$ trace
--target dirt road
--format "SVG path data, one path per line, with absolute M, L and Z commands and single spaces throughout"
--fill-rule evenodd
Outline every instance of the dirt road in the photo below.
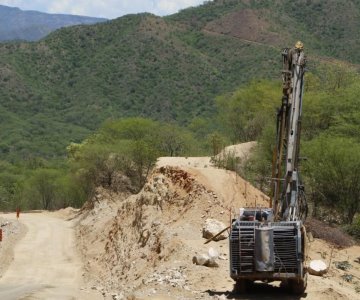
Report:
M 26 235 L 16 245 L 14 251 L 14 260 L 8 269 L 0 280 L 0 299 L 89 299 L 103 299 L 99 294 L 94 291 L 85 289 L 82 280 L 81 260 L 76 250 L 74 234 L 71 222 L 60 218 L 55 214 L 42 212 L 44 213 L 30 213 L 21 215 L 20 220 L 28 229 Z M 15 216 L 3 215 L 4 218 L 9 219 L 15 218 Z

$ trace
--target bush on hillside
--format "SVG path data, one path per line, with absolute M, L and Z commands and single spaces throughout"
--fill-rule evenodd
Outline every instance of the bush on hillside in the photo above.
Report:
M 344 226 L 344 230 L 350 235 L 357 239 L 359 242 L 360 240 L 360 216 L 358 216 L 353 223 L 354 224 Z

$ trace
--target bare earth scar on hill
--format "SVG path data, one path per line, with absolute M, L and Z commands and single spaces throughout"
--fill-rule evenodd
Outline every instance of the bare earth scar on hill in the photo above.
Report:
M 265 10 L 259 10 L 245 9 L 240 11 L 230 13 L 218 19 L 207 24 L 204 30 L 207 32 L 212 32 L 222 34 L 241 39 L 273 45 L 278 45 L 283 44 L 285 39 L 283 34 L 280 35 L 278 32 L 271 31 L 271 29 L 274 25 L 270 21 L 266 19 L 266 15 L 270 12 Z

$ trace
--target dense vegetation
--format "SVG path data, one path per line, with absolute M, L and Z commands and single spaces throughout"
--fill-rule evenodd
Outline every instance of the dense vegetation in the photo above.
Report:
M 162 123 L 148 119 L 140 118 L 128 118 L 119 120 L 108 121 L 100 129 L 80 143 L 71 143 L 67 148 L 67 160 L 62 159 L 47 161 L 40 159 L 32 159 L 22 163 L 11 164 L 2 160 L 0 175 L 0 209 L 15 209 L 18 205 L 23 209 L 52 209 L 69 206 L 79 207 L 88 199 L 92 197 L 96 188 L 100 186 L 119 192 L 125 192 L 136 193 L 141 189 L 158 156 L 186 156 L 193 154 L 201 153 L 206 145 L 199 142 L 190 131 L 171 123 Z
M 76 26 L 56 31 L 40 42 L 32 43 L 10 43 L 0 44 L 0 96 L 1 132 L 0 157 L 12 161 L 34 157 L 53 157 L 64 156 L 66 145 L 72 142 L 79 142 L 100 126 L 105 120 L 137 116 L 148 117 L 161 121 L 174 121 L 180 125 L 188 124 L 196 117 L 212 117 L 216 108 L 214 97 L 231 91 L 255 78 L 279 79 L 279 53 L 282 48 L 300 38 L 304 41 L 308 54 L 323 55 L 338 59 L 345 59 L 354 64 L 359 64 L 359 44 L 354 42 L 359 19 L 350 17 L 359 13 L 359 5 L 357 1 L 346 0 L 339 8 L 330 0 L 315 1 L 322 5 L 303 6 L 304 1 L 293 1 L 289 6 L 287 1 L 235 1 L 225 0 L 210 2 L 196 8 L 187 9 L 175 15 L 162 18 L 148 14 L 130 15 L 109 22 L 88 26 Z M 322 58 L 310 59 L 310 68 L 316 70 Z M 343 33 L 328 31 L 333 20 Z M 241 31 L 248 23 L 253 25 L 245 33 Z M 342 23 L 345 16 L 350 19 Z

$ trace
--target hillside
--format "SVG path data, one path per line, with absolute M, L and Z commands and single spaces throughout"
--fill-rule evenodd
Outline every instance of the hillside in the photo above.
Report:
M 343 1 L 335 0 L 296 0 L 291 2 L 284 0 L 216 0 L 199 7 L 185 10 L 169 18 L 190 25 L 195 28 L 235 38 L 281 47 L 292 44 L 294 40 L 301 40 L 305 43 L 308 54 L 324 55 L 358 64 L 360 63 L 359 45 L 356 38 L 360 25 L 360 2 L 355 0 L 347 0 Z
M 327 0 L 315 1 L 308 5 L 306 1 L 293 1 L 291 5 L 284 1 L 245 1 L 213 1 L 196 8 L 186 9 L 177 14 L 162 18 L 150 14 L 130 15 L 109 22 L 88 26 L 75 26 L 56 31 L 38 43 L 8 43 L 0 45 L 0 106 L 2 131 L 0 149 L 2 157 L 54 156 L 64 154 L 65 146 L 71 141 L 80 141 L 107 119 L 128 116 L 143 116 L 186 124 L 195 117 L 212 115 L 215 109 L 214 98 L 221 94 L 227 93 L 255 78 L 280 78 L 280 52 L 282 47 L 293 44 L 295 40 L 302 39 L 309 54 L 309 68 L 316 72 L 319 56 L 325 56 L 325 60 L 345 60 L 354 65 L 360 64 L 359 44 L 353 40 L 359 27 L 359 2 L 350 0 L 344 1 L 339 6 L 337 1 Z
M 92 24 L 106 21 L 106 19 L 72 15 L 58 14 L 50 14 L 33 11 L 24 11 L 18 8 L 0 5 L 0 41 L 20 40 L 31 41 L 35 41 L 44 37 L 54 30 L 64 27 L 83 24 Z

